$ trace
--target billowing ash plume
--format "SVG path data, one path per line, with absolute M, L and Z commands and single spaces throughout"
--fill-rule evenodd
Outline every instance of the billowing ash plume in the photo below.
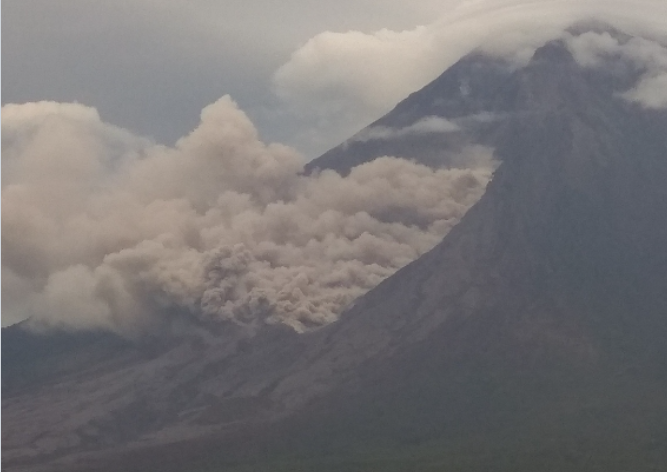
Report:
M 125 334 L 136 333 L 175 313 L 210 320 L 229 320 L 251 326 L 281 322 L 301 330 L 331 322 L 354 299 L 436 244 L 482 194 L 492 172 L 491 151 L 477 146 L 471 151 L 469 168 L 434 170 L 402 159 L 386 157 L 354 169 L 347 178 L 330 171 L 307 177 L 301 174 L 303 159 L 287 146 L 262 144 L 253 125 L 228 97 L 203 109 L 200 125 L 172 148 L 159 146 L 102 122 L 94 109 L 75 104 L 35 103 L 2 107 L 3 186 L 2 191 L 2 287 L 5 317 L 14 320 L 28 318 L 35 329 L 106 329 Z

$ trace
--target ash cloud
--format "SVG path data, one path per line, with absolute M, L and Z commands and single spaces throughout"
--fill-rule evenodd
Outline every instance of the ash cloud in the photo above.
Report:
M 227 96 L 202 110 L 200 126 L 171 147 L 157 145 L 101 121 L 95 110 L 81 105 L 44 102 L 2 107 L 3 180 L 2 185 L 2 289 L 5 323 L 28 318 L 33 329 L 105 329 L 129 336 L 155 327 L 176 313 L 205 320 L 227 320 L 254 328 L 267 323 L 283 323 L 301 331 L 330 322 L 357 297 L 435 245 L 482 194 L 494 168 L 487 150 L 479 150 L 479 159 L 467 158 L 468 168 L 433 170 L 403 159 L 384 157 L 354 169 L 346 178 L 328 170 L 309 177 L 301 174 L 304 159 L 289 147 L 261 142 L 254 126 Z

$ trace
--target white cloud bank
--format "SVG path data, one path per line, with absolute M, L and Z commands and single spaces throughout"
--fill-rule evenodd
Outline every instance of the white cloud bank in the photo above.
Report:
M 4 323 L 29 318 L 35 328 L 105 329 L 127 334 L 147 329 L 175 313 L 215 320 L 225 319 L 252 326 L 268 323 L 285 323 L 299 330 L 333 321 L 351 301 L 436 244 L 482 194 L 492 171 L 487 159 L 470 159 L 470 168 L 435 171 L 405 160 L 386 157 L 356 168 L 345 179 L 330 170 L 311 177 L 300 175 L 303 159 L 287 146 L 261 143 L 253 124 L 226 96 L 203 110 L 199 126 L 172 148 L 155 145 L 101 121 L 95 110 L 81 105 L 44 102 L 2 107 L 3 186 L 2 191 L 2 287 Z

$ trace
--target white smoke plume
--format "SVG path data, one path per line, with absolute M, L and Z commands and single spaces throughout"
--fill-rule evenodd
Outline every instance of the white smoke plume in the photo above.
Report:
M 202 110 L 200 126 L 173 147 L 158 146 L 101 121 L 95 110 L 81 105 L 44 102 L 2 107 L 2 241 L 3 295 L 5 323 L 28 318 L 35 329 L 106 329 L 126 335 L 143 331 L 175 313 L 207 320 L 228 320 L 253 327 L 268 323 L 284 323 L 299 331 L 331 322 L 357 297 L 435 245 L 482 194 L 494 168 L 487 158 L 470 158 L 469 168 L 433 170 L 403 159 L 385 157 L 356 168 L 345 178 L 329 170 L 313 176 L 301 175 L 303 159 L 289 147 L 260 142 L 255 127 L 227 96 Z

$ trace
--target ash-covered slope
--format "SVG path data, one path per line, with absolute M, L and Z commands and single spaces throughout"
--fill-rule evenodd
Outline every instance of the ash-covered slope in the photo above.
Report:
M 79 376 L 68 373 L 37 388 L 3 397 L 3 454 L 7 470 L 77 470 L 194 470 L 201 457 L 219 457 L 218 470 L 233 470 L 237 462 L 267 460 L 267 470 L 295 470 L 294 463 L 270 462 L 277 456 L 305 452 L 307 456 L 391 449 L 407 462 L 402 470 L 656 470 L 667 461 L 667 365 L 667 186 L 667 111 L 644 108 L 619 96 L 640 73 L 632 68 L 581 67 L 561 41 L 541 47 L 527 66 L 495 79 L 484 109 L 492 102 L 507 113 L 488 139 L 502 163 L 483 197 L 437 247 L 362 297 L 336 324 L 303 336 L 276 328 L 257 335 L 224 329 L 219 334 L 200 326 L 152 353 L 127 354 L 95 373 L 96 360 Z M 331 470 L 376 470 L 387 465 L 365 456 L 364 461 L 339 464 Z M 298 466 L 325 471 L 322 464 Z

